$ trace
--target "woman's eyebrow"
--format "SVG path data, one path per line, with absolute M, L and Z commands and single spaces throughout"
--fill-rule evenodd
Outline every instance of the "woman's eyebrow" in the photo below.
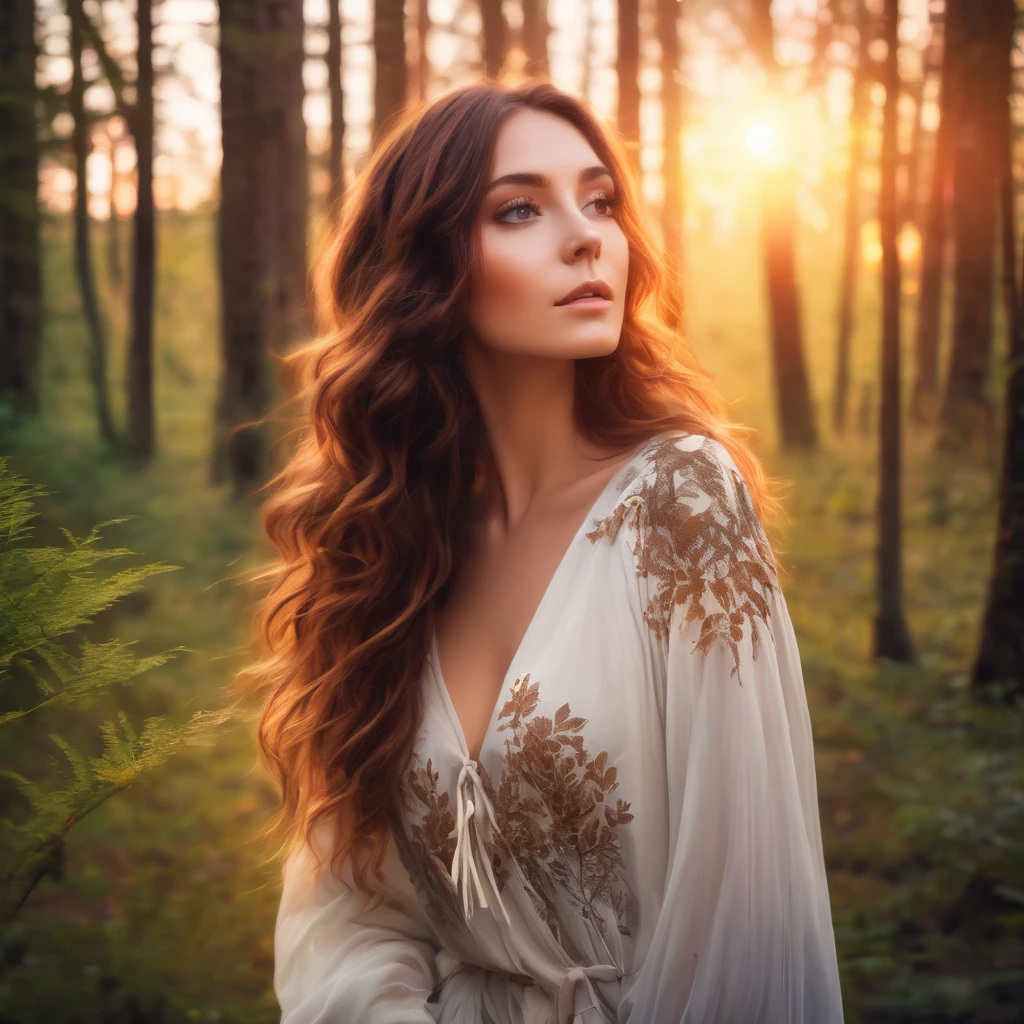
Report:
M 535 172 L 515 172 L 501 176 L 491 182 L 486 189 L 485 194 L 504 184 L 519 184 L 539 188 L 547 187 L 550 183 L 548 177 L 543 174 Z M 582 169 L 579 178 L 581 184 L 602 176 L 612 177 L 607 168 L 602 165 L 596 165 Z

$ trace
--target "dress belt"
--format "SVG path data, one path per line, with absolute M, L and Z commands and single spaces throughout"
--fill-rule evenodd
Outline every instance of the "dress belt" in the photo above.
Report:
M 481 866 L 507 922 L 511 925 L 511 919 L 498 891 L 487 849 L 488 836 L 481 827 L 481 814 L 487 818 L 487 828 L 492 832 L 496 827 L 493 807 L 485 791 L 474 760 L 466 760 L 460 773 L 457 786 L 457 839 L 453 862 L 452 879 L 458 889 L 461 881 L 464 914 L 468 921 L 471 913 L 471 900 L 470 879 L 475 887 L 481 907 L 488 907 L 487 897 L 481 878 Z M 472 791 L 470 797 L 465 794 L 467 787 Z

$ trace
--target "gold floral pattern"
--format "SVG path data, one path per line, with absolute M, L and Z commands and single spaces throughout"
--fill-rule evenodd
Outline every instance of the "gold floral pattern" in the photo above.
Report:
M 632 548 L 638 578 L 652 578 L 657 582 L 644 611 L 645 620 L 657 638 L 667 641 L 677 606 L 681 609 L 680 632 L 691 623 L 700 624 L 700 634 L 693 647 L 706 655 L 717 641 L 725 644 L 733 655 L 733 675 L 740 675 L 740 644 L 749 629 L 753 656 L 757 656 L 762 639 L 761 626 L 770 633 L 768 595 L 779 586 L 772 552 L 743 480 L 731 465 L 723 464 L 713 439 L 693 434 L 683 439 L 671 435 L 659 439 L 649 448 L 648 469 L 639 474 L 640 484 L 623 494 L 612 513 L 585 535 L 594 543 L 603 538 L 614 540 L 623 524 L 629 524 L 636 533 Z M 732 497 L 726 472 L 733 481 Z
M 456 888 L 450 874 L 456 845 L 456 821 L 451 809 L 451 796 L 446 790 L 438 790 L 439 773 L 432 770 L 432 760 L 428 759 L 425 767 L 407 769 L 401 794 L 405 807 L 416 815 L 408 832 L 400 825 L 392 830 L 400 856 L 427 906 L 438 919 L 449 926 L 457 927 L 464 924 Z
M 614 808 L 606 798 L 618 787 L 616 766 L 608 767 L 606 750 L 591 758 L 581 734 L 588 719 L 572 716 L 569 703 L 562 704 L 553 719 L 535 713 L 539 703 L 539 685 L 526 674 L 512 685 L 510 698 L 499 712 L 499 731 L 509 731 L 498 791 L 493 798 L 497 828 L 541 903 L 537 910 L 560 942 L 563 937 L 550 909 L 556 901 L 553 886 L 604 936 L 607 928 L 599 906 L 612 907 L 620 934 L 631 935 L 626 922 L 627 893 L 623 887 L 620 828 L 633 820 L 629 802 L 617 798 Z
M 604 937 L 607 925 L 602 909 L 611 908 L 620 934 L 631 935 L 626 918 L 631 897 L 622 877 L 621 829 L 632 821 L 629 802 L 617 798 L 613 807 L 608 796 L 618 788 L 617 769 L 609 764 L 606 750 L 591 758 L 581 733 L 588 719 L 572 716 L 568 702 L 557 709 L 554 719 L 536 713 L 540 702 L 539 685 L 526 673 L 511 685 L 509 698 L 499 712 L 499 731 L 508 732 L 497 788 L 481 763 L 478 774 L 496 813 L 492 867 L 499 892 L 503 892 L 516 863 L 521 871 L 538 914 L 570 956 L 581 955 L 557 918 L 556 905 L 568 903 Z M 437 789 L 438 777 L 429 759 L 425 767 L 408 770 L 402 795 L 412 823 L 398 845 L 407 867 L 433 913 L 448 924 L 464 924 L 451 872 L 456 839 L 450 794 Z

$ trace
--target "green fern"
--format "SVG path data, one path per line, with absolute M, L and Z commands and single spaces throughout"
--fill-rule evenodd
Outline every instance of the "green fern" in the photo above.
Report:
M 144 658 L 135 657 L 127 643 L 115 639 L 97 644 L 83 638 L 76 653 L 57 641 L 127 594 L 135 592 L 147 577 L 181 567 L 157 563 L 126 569 L 98 580 L 93 570 L 101 561 L 133 553 L 123 548 L 98 549 L 101 527 L 125 521 L 125 517 L 101 523 L 83 540 L 63 529 L 69 547 L 28 547 L 34 499 L 49 493 L 7 470 L 7 459 L 0 457 L 0 699 L 12 703 L 8 693 L 13 666 L 38 689 L 40 700 L 0 714 L 0 727 L 54 705 L 65 705 L 101 695 L 132 681 L 185 647 Z M 100 724 L 104 747 L 98 757 L 87 756 L 55 733 L 49 736 L 64 757 L 57 764 L 58 785 L 48 790 L 17 772 L 0 769 L 0 775 L 16 788 L 29 810 L 18 820 L 0 815 L 0 920 L 9 924 L 43 877 L 62 878 L 65 837 L 71 828 L 113 795 L 125 789 L 184 746 L 203 742 L 234 714 L 233 706 L 213 712 L 200 711 L 181 724 L 159 716 L 146 719 L 138 735 L 122 710 L 115 721 Z

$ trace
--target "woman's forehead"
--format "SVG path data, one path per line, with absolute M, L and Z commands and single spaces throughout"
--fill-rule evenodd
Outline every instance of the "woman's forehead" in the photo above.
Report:
M 577 128 L 561 117 L 544 111 L 524 109 L 515 112 L 502 124 L 495 143 L 490 180 L 512 173 L 523 172 L 541 173 L 548 177 L 575 177 L 583 168 L 602 163 L 589 142 Z

